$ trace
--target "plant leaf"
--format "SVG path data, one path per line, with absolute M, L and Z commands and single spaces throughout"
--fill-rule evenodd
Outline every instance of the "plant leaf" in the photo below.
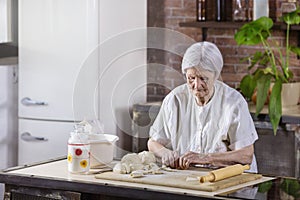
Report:
M 300 186 L 299 182 L 295 179 L 284 179 L 280 186 L 281 189 L 288 194 L 293 196 L 295 198 L 299 198 L 300 196 Z
M 298 47 L 290 47 L 290 50 L 297 55 L 300 56 L 300 48 Z
M 267 52 L 262 53 L 264 52 L 257 51 L 253 56 L 247 57 L 250 58 L 250 63 L 251 63 L 249 67 L 248 68 L 249 70 L 253 68 L 256 64 L 264 66 L 266 66 L 270 63 L 270 59 L 267 53 Z
M 261 41 L 259 36 L 255 30 L 251 27 L 250 27 L 246 29 L 239 29 L 237 33 L 235 34 L 234 38 L 238 45 L 255 45 L 260 43 Z
M 276 135 L 278 126 L 279 124 L 282 113 L 281 94 L 282 86 L 282 82 L 279 78 L 278 80 L 276 80 L 271 93 L 269 105 L 269 115 L 270 119 L 273 129 L 274 135 Z
M 250 69 L 254 66 L 260 61 L 263 56 L 263 53 L 259 51 L 255 52 L 256 53 L 252 56 L 250 58 L 251 66 L 250 64 L 249 69 Z
M 259 62 L 260 65 L 267 66 L 268 64 L 269 62 L 270 64 L 270 57 L 269 57 L 267 52 L 264 52 L 264 55 L 263 53 Z
M 252 21 L 256 23 L 254 24 L 256 24 L 261 28 L 264 30 L 270 30 L 272 28 L 273 24 L 272 18 L 271 20 L 269 17 L 263 16 L 261 17 L 254 21 Z
M 270 88 L 270 84 L 272 76 L 270 75 L 261 75 L 257 80 L 257 92 L 256 111 L 256 115 L 258 115 L 261 111 L 262 110 L 267 99 L 268 93 Z
M 242 27 L 238 29 L 237 33 L 233 36 L 238 45 L 255 45 L 261 43 L 262 37 L 265 41 L 270 35 L 270 30 L 273 26 L 273 22 L 270 18 L 263 16 L 263 17 L 243 25 Z
M 256 87 L 256 81 L 255 81 L 253 76 L 251 75 L 248 75 L 244 76 L 240 83 L 240 87 L 241 91 L 244 95 L 246 98 L 251 99 L 251 98 Z
M 265 73 L 264 74 L 268 75 L 266 74 L 271 75 L 273 76 L 274 74 L 273 73 L 273 69 L 271 67 L 267 67 L 264 69 L 261 70 Z
M 271 188 L 273 183 L 271 182 L 273 181 L 266 181 L 268 182 L 264 182 L 258 185 L 258 192 L 263 193 L 268 192 Z
M 295 10 L 295 11 L 284 14 L 282 18 L 285 23 L 291 25 L 295 25 L 300 23 L 300 18 L 299 14 L 300 10 L 298 9 Z

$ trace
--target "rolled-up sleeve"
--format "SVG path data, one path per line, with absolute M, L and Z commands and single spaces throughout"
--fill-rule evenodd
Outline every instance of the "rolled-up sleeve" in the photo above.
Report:
M 248 108 L 248 104 L 243 100 L 241 100 L 233 110 L 232 114 L 233 112 L 232 122 L 230 126 L 228 134 L 229 134 L 230 142 L 229 148 L 232 150 L 237 150 L 255 143 L 254 142 L 258 139 L 258 136 L 251 116 Z
M 169 144 L 170 144 L 171 140 L 170 139 L 170 132 L 168 129 L 168 122 L 170 115 L 167 103 L 168 102 L 166 98 L 163 102 L 159 112 L 153 124 L 150 128 L 149 133 L 150 138 L 155 141 L 165 146 Z

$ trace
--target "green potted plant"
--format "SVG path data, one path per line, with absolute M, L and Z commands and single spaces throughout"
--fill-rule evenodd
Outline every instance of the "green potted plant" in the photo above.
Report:
M 280 195 L 282 199 L 299 199 L 300 197 L 300 181 L 299 181 L 296 179 L 292 179 L 284 178 L 280 185 L 281 191 L 280 190 Z
M 241 91 L 245 97 L 251 99 L 254 93 L 256 93 L 256 115 L 260 114 L 268 97 L 268 113 L 275 134 L 276 134 L 282 113 L 282 104 L 281 97 L 282 85 L 293 81 L 293 74 L 289 67 L 289 61 L 290 53 L 292 52 L 300 56 L 300 48 L 291 46 L 289 41 L 291 25 L 296 25 L 300 23 L 300 10 L 298 7 L 295 11 L 285 14 L 281 19 L 286 25 L 286 33 L 285 48 L 281 48 L 278 44 L 276 40 L 272 37 L 271 30 L 274 24 L 271 18 L 267 17 L 262 17 L 247 23 L 237 30 L 234 38 L 238 45 L 256 45 L 260 44 L 262 47 L 262 51 L 258 51 L 253 55 L 246 58 L 250 60 L 249 72 L 253 70 L 253 72 L 244 76 L 240 83 L 240 87 Z

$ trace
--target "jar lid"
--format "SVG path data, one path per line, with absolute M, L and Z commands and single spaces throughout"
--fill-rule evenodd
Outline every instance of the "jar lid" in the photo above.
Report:
M 88 143 L 88 135 L 84 133 L 80 132 L 79 132 L 74 131 L 70 133 L 72 143 L 73 142 L 84 143 Z
M 75 124 L 74 127 L 74 132 L 85 132 L 84 125 L 80 124 Z

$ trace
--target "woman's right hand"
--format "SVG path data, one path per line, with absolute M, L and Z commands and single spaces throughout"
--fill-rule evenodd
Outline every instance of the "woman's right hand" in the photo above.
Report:
M 178 168 L 179 164 L 179 155 L 177 151 L 173 151 L 167 148 L 158 142 L 153 140 L 150 138 L 148 141 L 148 147 L 149 151 L 153 152 L 157 157 L 161 158 L 162 164 L 172 168 Z
M 162 156 L 161 158 L 162 160 L 162 164 L 168 166 L 172 168 L 178 168 L 179 164 L 179 155 L 177 151 L 172 151 L 168 149 L 165 149 L 165 151 Z

